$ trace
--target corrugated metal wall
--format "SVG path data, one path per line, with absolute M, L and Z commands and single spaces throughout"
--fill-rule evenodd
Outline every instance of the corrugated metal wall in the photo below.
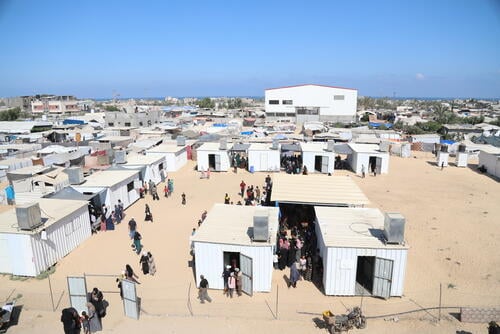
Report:
M 127 190 L 127 184 L 131 182 L 139 181 L 138 173 L 136 176 L 128 178 L 128 179 L 123 181 L 117 185 L 109 189 L 108 194 L 109 194 L 110 204 L 112 208 L 116 203 L 117 205 L 119 198 L 123 204 L 125 209 L 129 207 L 132 204 L 138 199 L 139 199 L 139 195 L 137 189 L 132 189 L 129 193 Z
M 204 275 L 208 281 L 211 289 L 224 289 L 222 276 L 223 269 L 223 252 L 239 252 L 252 258 L 253 262 L 253 288 L 254 292 L 269 292 L 271 289 L 273 266 L 272 258 L 273 252 L 273 246 L 244 246 L 221 244 L 198 242 L 194 242 L 195 251 L 196 281 L 198 286 L 200 275 Z
M 328 247 L 327 257 L 323 259 L 324 263 L 324 273 L 323 282 L 326 295 L 355 295 L 355 289 L 357 265 L 357 260 L 358 256 L 373 256 L 381 258 L 393 260 L 394 262 L 392 277 L 391 296 L 401 296 L 403 292 L 406 267 L 407 257 L 407 249 L 375 249 L 353 248 L 338 248 Z
M 11 273 L 15 275 L 28 276 L 35 276 L 35 272 L 32 264 L 33 260 L 32 253 L 32 249 L 30 241 L 30 236 L 26 234 L 2 234 L 0 241 L 3 245 L 0 250 L 8 252 L 1 255 L 7 255 L 3 259 L 1 268 L 0 266 L 0 272 L 5 273 Z
M 324 151 L 326 152 L 302 152 L 303 164 L 308 167 L 307 168 L 309 173 L 321 173 L 317 171 L 315 171 L 315 160 L 316 156 L 327 156 L 328 158 L 328 173 L 333 173 L 334 171 L 334 167 L 335 159 L 334 161 L 335 154 L 334 152 L 330 152 Z
M 26 269 L 30 274 L 20 274 L 18 275 L 36 276 L 64 257 L 77 247 L 85 240 L 91 236 L 90 220 L 87 205 L 73 213 L 73 214 L 53 224 L 46 229 L 47 236 L 47 240 L 41 240 L 40 234 L 28 235 L 31 240 L 32 256 L 31 263 L 25 263 Z
M 280 155 L 279 150 L 248 150 L 248 165 L 254 167 L 254 171 L 279 171 L 280 165 Z M 262 165 L 262 160 L 261 155 L 267 155 L 267 166 Z

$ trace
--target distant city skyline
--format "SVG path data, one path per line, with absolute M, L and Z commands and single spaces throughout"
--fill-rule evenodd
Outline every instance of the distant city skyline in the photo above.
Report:
M 80 98 L 112 98 L 115 93 L 123 97 L 208 96 L 263 96 L 266 88 L 312 83 L 356 88 L 361 96 L 475 98 L 500 98 L 500 0 L 381 1 L 280 1 L 226 2 L 185 1 L 181 2 L 153 1 L 142 3 L 127 1 L 24 1 L 0 0 L 0 35 L 3 47 L 0 53 L 0 97 L 47 93 L 76 96 Z

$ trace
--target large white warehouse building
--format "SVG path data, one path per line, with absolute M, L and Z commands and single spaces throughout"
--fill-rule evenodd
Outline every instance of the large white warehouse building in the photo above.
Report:
M 266 118 L 271 120 L 276 119 L 288 119 L 292 122 L 301 124 L 307 121 L 321 121 L 342 122 L 346 123 L 355 121 L 357 105 L 357 89 L 308 84 L 268 89 L 265 90 L 265 106 Z

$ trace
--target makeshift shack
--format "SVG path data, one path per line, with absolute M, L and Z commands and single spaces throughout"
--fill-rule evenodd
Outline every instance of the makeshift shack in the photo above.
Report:
M 38 206 L 26 209 L 20 215 L 16 214 L 16 207 L 0 214 L 0 272 L 16 275 L 34 277 L 45 271 L 76 248 L 91 235 L 90 219 L 86 201 L 67 200 L 63 202 L 53 199 L 37 199 Z
M 251 296 L 253 292 L 267 292 L 271 290 L 273 267 L 273 255 L 275 251 L 277 230 L 278 230 L 278 208 L 270 207 L 244 206 L 216 204 L 212 208 L 201 226 L 191 238 L 192 246 L 195 254 L 194 258 L 197 284 L 199 285 L 200 275 L 204 275 L 210 283 L 210 289 L 224 289 L 223 281 L 221 274 L 228 264 L 232 269 L 239 268 L 243 275 L 243 291 Z M 263 241 L 257 241 L 256 231 L 260 226 L 254 225 L 255 217 L 263 217 L 265 222 L 264 230 L 265 236 Z
M 407 262 L 408 245 L 403 242 L 399 243 L 388 243 L 384 234 L 384 215 L 380 210 L 371 208 L 341 208 L 316 206 L 314 210 L 316 215 L 316 233 L 323 271 L 322 281 L 326 295 L 344 295 L 348 296 L 361 295 L 388 298 L 392 296 L 402 296 Z

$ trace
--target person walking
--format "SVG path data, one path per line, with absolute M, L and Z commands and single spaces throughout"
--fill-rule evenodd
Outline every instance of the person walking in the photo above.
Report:
M 151 188 L 151 192 L 152 194 L 153 200 L 159 200 L 159 194 L 158 196 L 157 186 L 153 183 Z
M 85 334 L 90 334 L 90 324 L 89 317 L 86 311 L 82 311 L 82 316 L 81 314 L 80 320 L 84 333 Z
M 102 331 L 102 325 L 101 320 L 97 313 L 95 306 L 91 303 L 87 303 L 88 312 L 89 326 L 90 333 L 94 333 L 98 331 Z
M 174 190 L 174 184 L 173 179 L 168 179 L 167 186 L 168 184 L 169 194 L 169 195 L 173 194 Z
M 230 204 L 230 198 L 228 194 L 229 193 L 226 193 L 224 199 L 224 204 Z
M 242 273 L 239 268 L 235 268 L 236 289 L 237 295 L 240 296 L 242 295 Z
M 147 195 L 148 193 L 148 184 L 145 180 L 143 184 L 144 194 Z
M 186 197 L 185 193 L 182 193 L 181 198 L 182 196 L 182 202 L 181 200 L 182 205 L 186 205 Z
M 228 288 L 228 296 L 231 298 L 233 298 L 233 293 L 236 286 L 236 280 L 232 271 L 228 279 L 228 284 L 227 282 Z
M 135 231 L 133 238 L 133 247 L 136 253 L 136 254 L 140 254 L 142 249 L 142 245 L 141 242 L 142 238 L 141 234 L 137 231 Z
M 130 239 L 133 239 L 136 231 L 137 224 L 134 218 L 132 217 L 130 221 L 128 223 L 129 233 Z
M 134 272 L 132 268 L 128 263 L 125 268 L 125 270 L 124 274 L 126 279 L 136 283 L 139 284 L 140 284 L 137 280 L 138 277 Z
M 149 258 L 148 258 L 146 250 L 145 252 L 144 250 L 140 259 L 139 263 L 141 266 L 143 274 L 145 275 L 149 274 L 149 261 L 148 263 Z
M 169 190 L 167 185 L 165 185 L 164 188 L 164 197 L 167 198 L 169 197 Z
M 151 252 L 148 252 L 147 254 L 148 258 L 149 272 L 150 275 L 154 276 L 156 272 L 156 267 L 153 255 L 152 256 Z
M 61 316 L 60 320 L 63 324 L 64 333 L 67 334 L 71 334 L 80 333 L 81 324 L 80 323 L 80 317 L 77 310 L 75 308 L 71 307 L 70 308 L 66 308 L 61 311 Z
M 228 292 L 228 280 L 231 273 L 230 268 L 232 267 L 229 265 L 228 264 L 222 274 L 222 276 L 224 284 L 224 294 L 227 294 Z
M 295 289 L 296 287 L 297 282 L 300 278 L 300 275 L 297 266 L 297 262 L 294 262 L 290 267 L 290 282 L 288 286 L 288 287 L 293 286 Z
M 444 168 L 444 160 L 441 164 L 441 172 Z
M 202 275 L 200 275 L 200 279 L 201 279 L 199 284 L 198 297 L 200 299 L 200 303 L 203 304 L 205 303 L 205 299 L 206 300 L 211 303 L 212 301 L 208 294 L 208 290 L 209 284 L 205 277 Z
M 153 218 L 150 208 L 148 204 L 145 204 L 145 221 L 149 221 L 153 222 Z
M 366 168 L 365 170 L 365 165 L 362 165 L 361 171 L 362 173 L 362 178 L 365 178 Z
M 240 193 L 241 197 L 244 197 L 246 184 L 244 184 L 246 183 L 242 180 L 240 184 Z

